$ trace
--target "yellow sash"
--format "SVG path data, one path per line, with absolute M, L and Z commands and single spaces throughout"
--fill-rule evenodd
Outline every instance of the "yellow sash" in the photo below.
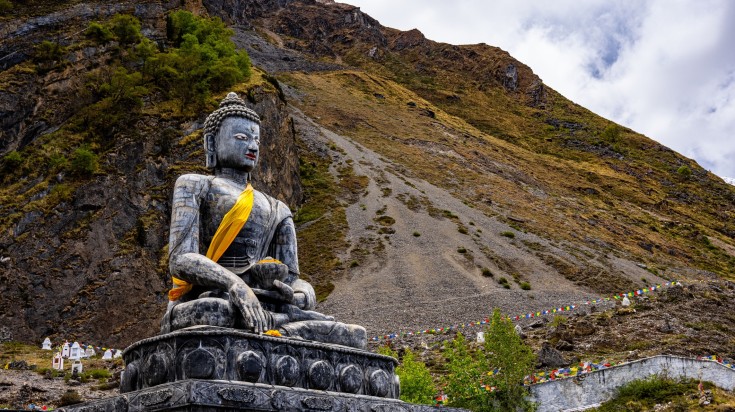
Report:
M 227 212 L 213 237 L 206 254 L 207 257 L 215 262 L 220 258 L 230 245 L 247 221 L 252 210 L 254 199 L 254 190 L 249 183 L 244 191 L 240 194 L 234 206 Z M 172 275 L 172 279 L 174 286 L 168 293 L 170 301 L 176 301 L 192 289 L 193 285 L 185 280 L 176 277 Z

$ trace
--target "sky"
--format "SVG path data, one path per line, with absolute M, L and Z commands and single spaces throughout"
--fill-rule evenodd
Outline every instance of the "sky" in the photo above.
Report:
M 726 0 L 459 0 L 341 0 L 358 7 L 383 25 L 403 30 L 418 29 L 429 39 L 454 44 L 484 43 L 499 47 L 530 67 L 549 86 L 573 101 L 608 119 L 637 131 L 695 160 L 703 167 L 720 176 L 735 177 L 735 1 Z

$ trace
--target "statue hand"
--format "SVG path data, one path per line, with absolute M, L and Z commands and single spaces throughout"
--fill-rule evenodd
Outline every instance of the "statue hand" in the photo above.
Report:
M 273 285 L 275 290 L 279 292 L 282 295 L 285 302 L 290 303 L 294 300 L 294 292 L 292 288 L 288 285 L 278 280 L 274 280 L 274 284 Z
M 250 288 L 244 283 L 237 283 L 230 287 L 229 294 L 231 303 L 240 310 L 247 327 L 256 333 L 261 333 L 271 329 L 270 321 L 271 317 L 263 310 L 257 298 Z

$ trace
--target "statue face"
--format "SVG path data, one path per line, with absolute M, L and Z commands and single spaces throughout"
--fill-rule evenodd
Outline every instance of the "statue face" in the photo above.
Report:
M 260 133 L 258 124 L 248 119 L 237 117 L 226 117 L 222 123 L 216 138 L 216 145 L 217 165 L 220 167 L 232 168 L 248 172 L 252 171 L 255 167 L 259 158 L 259 153 Z

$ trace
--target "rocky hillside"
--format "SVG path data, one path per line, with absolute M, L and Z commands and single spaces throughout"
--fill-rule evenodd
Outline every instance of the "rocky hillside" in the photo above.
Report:
M 365 324 L 371 334 L 430 328 L 484 319 L 494 305 L 513 315 L 558 306 L 669 280 L 717 282 L 728 291 L 735 272 L 735 189 L 692 161 L 639 134 L 600 117 L 564 98 L 508 53 L 485 44 L 458 46 L 433 42 L 417 31 L 402 32 L 382 26 L 353 6 L 327 1 L 250 0 L 238 2 L 206 0 L 181 2 L 17 2 L 0 20 L 0 147 L 3 159 L 0 217 L 0 320 L 16 340 L 33 341 L 48 335 L 83 338 L 118 347 L 155 333 L 170 282 L 164 268 L 169 204 L 173 180 L 181 173 L 204 170 L 199 131 L 204 115 L 225 92 L 214 92 L 197 106 L 182 106 L 163 91 L 149 84 L 139 111 L 95 132 L 89 108 L 100 104 L 100 98 L 86 92 L 102 70 L 136 53 L 121 51 L 120 39 L 99 45 L 84 33 L 92 22 L 108 22 L 119 12 L 136 16 L 142 23 L 141 33 L 162 49 L 168 48 L 166 14 L 178 8 L 218 17 L 233 28 L 235 45 L 247 52 L 255 67 L 250 79 L 235 86 L 264 118 L 264 151 L 256 185 L 286 201 L 297 213 L 302 271 L 316 286 L 322 301 L 320 309 L 346 321 Z M 79 147 L 93 153 L 99 164 L 92 174 L 72 168 Z M 702 325 L 690 315 L 667 343 L 685 345 L 689 325 Z M 37 45 L 51 38 L 64 50 L 45 60 Z M 735 320 L 718 315 L 718 333 L 735 334 Z M 702 319 L 714 316 L 715 305 L 703 305 Z M 706 342 L 707 328 L 699 328 L 697 342 Z M 145 64 L 128 63 L 127 69 L 145 71 Z

